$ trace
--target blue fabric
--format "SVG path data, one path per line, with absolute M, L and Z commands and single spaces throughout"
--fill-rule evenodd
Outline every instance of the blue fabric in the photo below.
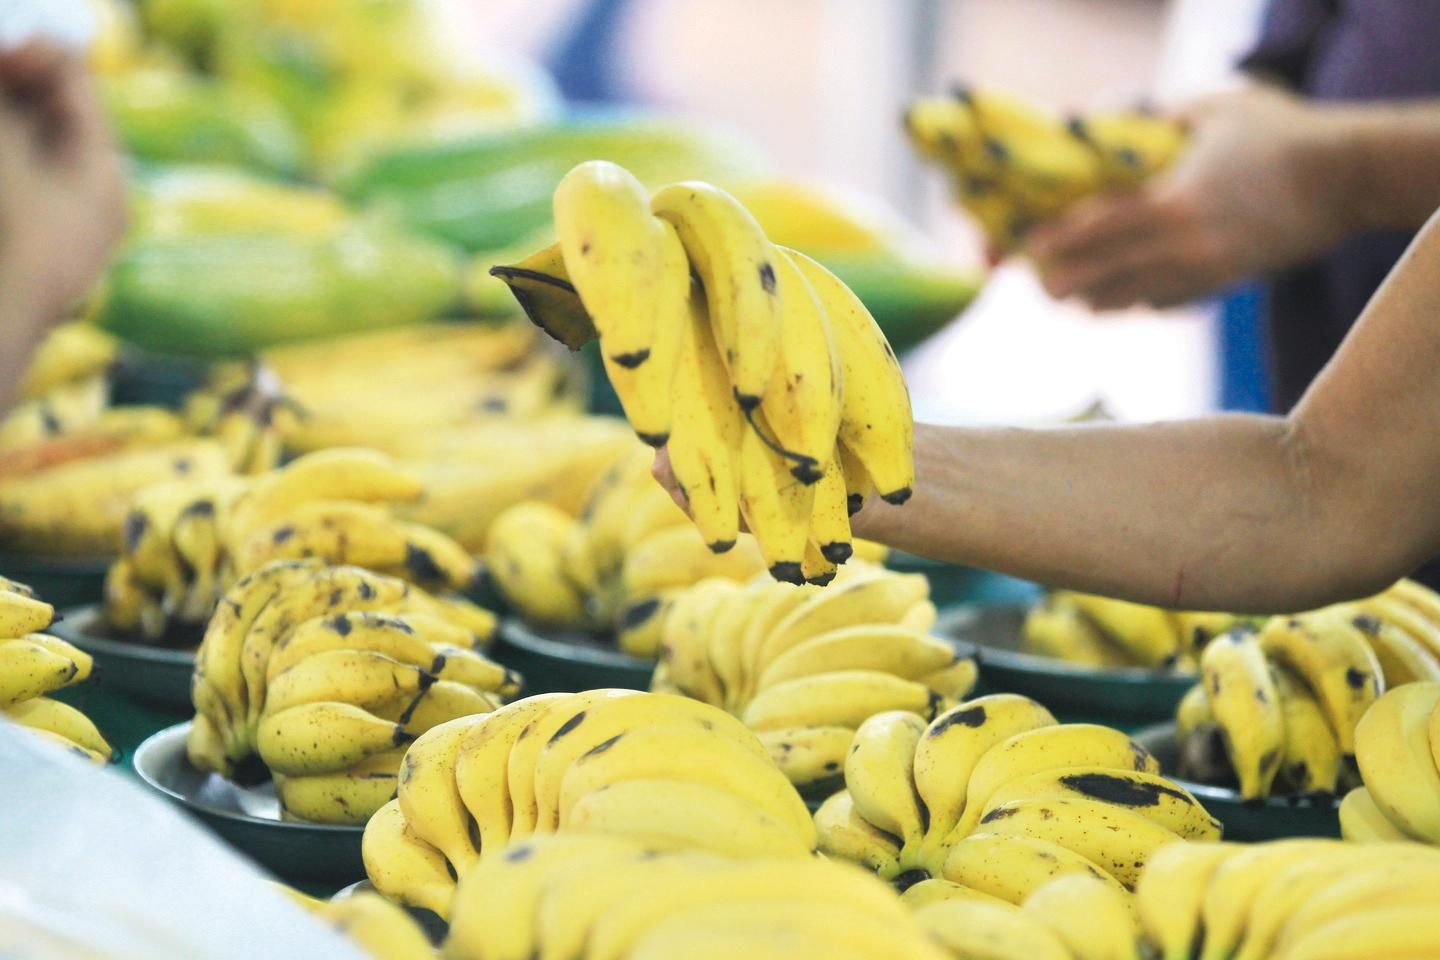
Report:
M 624 99 L 623 83 L 614 68 L 616 40 L 631 5 L 631 0 L 588 0 L 575 18 L 568 32 L 549 54 L 547 65 L 566 99 L 579 102 L 611 102 Z
M 1241 412 L 1265 412 L 1271 409 L 1270 362 L 1265 320 L 1265 289 L 1261 283 L 1248 283 L 1230 291 L 1223 297 L 1216 329 L 1216 354 L 1220 361 L 1219 405 L 1223 410 Z

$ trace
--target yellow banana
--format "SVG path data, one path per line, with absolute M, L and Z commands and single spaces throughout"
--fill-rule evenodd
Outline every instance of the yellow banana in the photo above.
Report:
M 1140 931 L 1130 899 L 1110 885 L 1090 876 L 1072 875 L 1052 880 L 1037 890 L 1024 902 L 1024 913 L 1059 937 L 1075 960 L 1140 960 Z
M 322 823 L 364 825 L 377 809 L 394 798 L 397 785 L 397 773 L 405 749 L 401 747 L 372 755 L 347 768 L 335 772 L 297 776 L 274 773 L 276 793 L 284 813 L 290 817 Z
M 845 761 L 845 783 L 856 812 L 879 829 L 902 840 L 904 846 L 912 848 L 920 843 L 928 826 L 928 814 L 916 792 L 912 771 L 915 748 L 925 730 L 926 721 L 916 714 L 902 711 L 889 711 L 868 717 L 857 729 Z
M 776 580 L 796 584 L 804 582 L 803 562 L 816 489 L 792 476 L 788 461 L 768 445 L 762 437 L 768 435 L 769 427 L 764 414 L 756 410 L 752 418 L 753 428 L 743 432 L 738 452 L 740 511 L 764 554 L 765 565 Z
M 874 714 L 891 710 L 911 711 L 927 719 L 934 717 L 942 702 L 941 695 L 918 683 L 873 670 L 842 670 L 781 682 L 759 693 L 745 708 L 742 717 L 748 727 L 760 731 L 805 725 L 855 727 Z
M 417 836 L 442 852 L 457 874 L 463 874 L 478 861 L 480 853 L 471 839 L 470 817 L 457 787 L 455 772 L 460 748 L 467 734 L 483 721 L 483 715 L 457 718 L 432 728 L 411 743 L 400 766 L 397 798 L 410 830 Z
M 481 852 L 486 854 L 503 848 L 510 841 L 512 806 L 508 783 L 508 762 L 511 749 L 529 723 L 557 701 L 568 698 L 568 694 L 545 694 L 522 699 L 486 715 L 468 731 L 461 743 L 455 766 L 456 786 L 467 809 L 478 827 Z
M 1202 929 L 1201 910 L 1211 879 L 1222 863 L 1243 849 L 1236 844 L 1175 842 L 1153 852 L 1135 888 L 1135 906 L 1147 938 L 1156 949 L 1161 960 L 1187 960 L 1192 956 Z
M 1065 591 L 1056 595 L 1070 601 L 1097 626 L 1105 638 L 1125 651 L 1140 665 L 1152 667 L 1170 666 L 1181 651 L 1181 640 L 1175 624 L 1168 613 L 1158 608 L 1087 594 Z
M 1039 837 L 985 833 L 975 833 L 957 842 L 946 855 L 940 874 L 945 879 L 980 891 L 1017 906 L 1022 905 L 1031 894 L 1055 878 L 1075 874 L 1090 876 L 1120 888 L 1117 881 L 1096 863 L 1062 845 Z
M 36 697 L 13 704 L 3 710 L 3 714 L 20 725 L 39 730 L 48 730 L 83 748 L 108 759 L 114 759 L 115 751 L 87 716 L 73 706 L 44 697 Z
M 1355 754 L 1364 783 L 1376 805 L 1396 827 L 1413 838 L 1432 844 L 1440 843 L 1440 772 L 1433 757 L 1429 734 L 1432 715 L 1440 704 L 1440 683 L 1417 683 L 1398 687 L 1378 699 L 1365 713 L 1355 730 Z
M 797 726 L 758 732 L 757 736 L 775 764 L 797 788 L 808 790 L 819 784 L 833 780 L 843 774 L 843 764 L 854 734 L 854 728 L 840 726 Z
M 1293 792 L 1300 794 L 1331 794 L 1335 791 L 1342 765 L 1338 742 L 1315 698 L 1307 686 L 1285 666 L 1274 670 L 1284 723 L 1284 752 L 1279 776 Z
M 863 624 L 855 626 L 841 627 L 810 637 L 774 659 L 765 668 L 755 685 L 758 692 L 781 682 L 836 670 L 875 670 L 894 674 L 903 678 L 918 680 L 952 665 L 960 656 L 951 645 L 931 636 L 901 627 L 882 624 Z
M 362 856 L 368 877 L 377 892 L 391 901 L 432 911 L 445 920 L 451 917 L 451 903 L 456 891 L 456 885 L 443 854 L 409 830 L 397 798 L 385 804 L 367 821 L 362 838 Z
M 1239 780 L 1241 797 L 1248 799 L 1266 797 L 1283 760 L 1285 745 L 1284 716 L 1272 672 L 1261 645 L 1253 634 L 1242 630 L 1234 630 L 1212 641 L 1201 654 L 1202 677 L 1212 712 L 1223 734 L 1227 754 Z
M 318 701 L 267 713 L 258 728 L 256 746 L 261 758 L 274 773 L 295 776 L 337 773 L 376 755 L 390 753 L 394 748 L 406 745 L 413 739 L 397 724 L 383 720 L 360 707 L 348 703 Z
M 1266 656 L 1293 669 L 1313 691 L 1337 737 L 1342 753 L 1348 756 L 1354 753 L 1355 729 L 1360 718 L 1385 688 L 1380 665 L 1361 632 L 1347 618 L 1345 612 L 1331 609 L 1290 617 L 1272 617 L 1260 632 L 1260 642 Z
M 985 823 L 985 816 L 1014 801 L 1065 798 L 1097 801 L 1135 812 L 1185 839 L 1199 841 L 1218 841 L 1222 826 L 1189 791 L 1156 773 L 1081 765 L 1073 767 L 1039 771 L 1010 780 L 990 794 L 977 821 L 977 826 Z

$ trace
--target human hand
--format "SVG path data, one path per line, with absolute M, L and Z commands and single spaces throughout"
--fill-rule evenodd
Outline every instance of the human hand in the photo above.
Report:
M 90 289 L 124 228 L 125 212 L 121 167 L 87 70 L 79 56 L 45 42 L 32 42 L 16 50 L 0 54 L 0 294 L 7 302 L 6 316 L 33 329 L 5 330 L 7 339 L 37 335 Z
M 1348 233 L 1345 191 L 1337 187 L 1348 171 L 1336 162 L 1336 142 L 1345 130 L 1324 111 L 1276 89 L 1258 86 L 1209 98 L 1192 106 L 1180 116 L 1190 129 L 1190 143 L 1173 168 L 1131 193 L 1092 198 L 1061 219 L 1035 228 L 1023 249 L 1033 257 L 1046 290 L 1058 298 L 1077 296 L 1099 311 L 1142 304 L 1165 308 L 1212 293 L 1245 277 L 1299 263 L 1336 246 Z

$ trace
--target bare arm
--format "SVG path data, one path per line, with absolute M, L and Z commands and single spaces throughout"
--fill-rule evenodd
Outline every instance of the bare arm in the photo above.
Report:
M 874 501 L 855 517 L 855 533 L 925 555 L 968 563 L 1050 583 L 1177 607 L 1262 612 L 1302 609 L 1379 590 L 1440 550 L 1440 218 L 1431 220 L 1368 307 L 1337 355 L 1289 417 L 1229 416 L 1174 423 L 1033 430 L 916 429 L 918 484 L 913 501 L 897 509 Z

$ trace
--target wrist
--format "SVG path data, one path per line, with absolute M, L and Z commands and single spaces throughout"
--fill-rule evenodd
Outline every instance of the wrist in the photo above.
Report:
M 1321 106 L 1311 108 L 1316 119 L 1311 134 L 1303 139 L 1300 163 L 1304 178 L 1302 183 L 1308 197 L 1330 197 L 1326 205 L 1331 209 L 1341 238 L 1391 226 L 1382 190 L 1385 143 L 1383 122 L 1377 122 L 1374 108 L 1360 109 L 1351 107 Z

